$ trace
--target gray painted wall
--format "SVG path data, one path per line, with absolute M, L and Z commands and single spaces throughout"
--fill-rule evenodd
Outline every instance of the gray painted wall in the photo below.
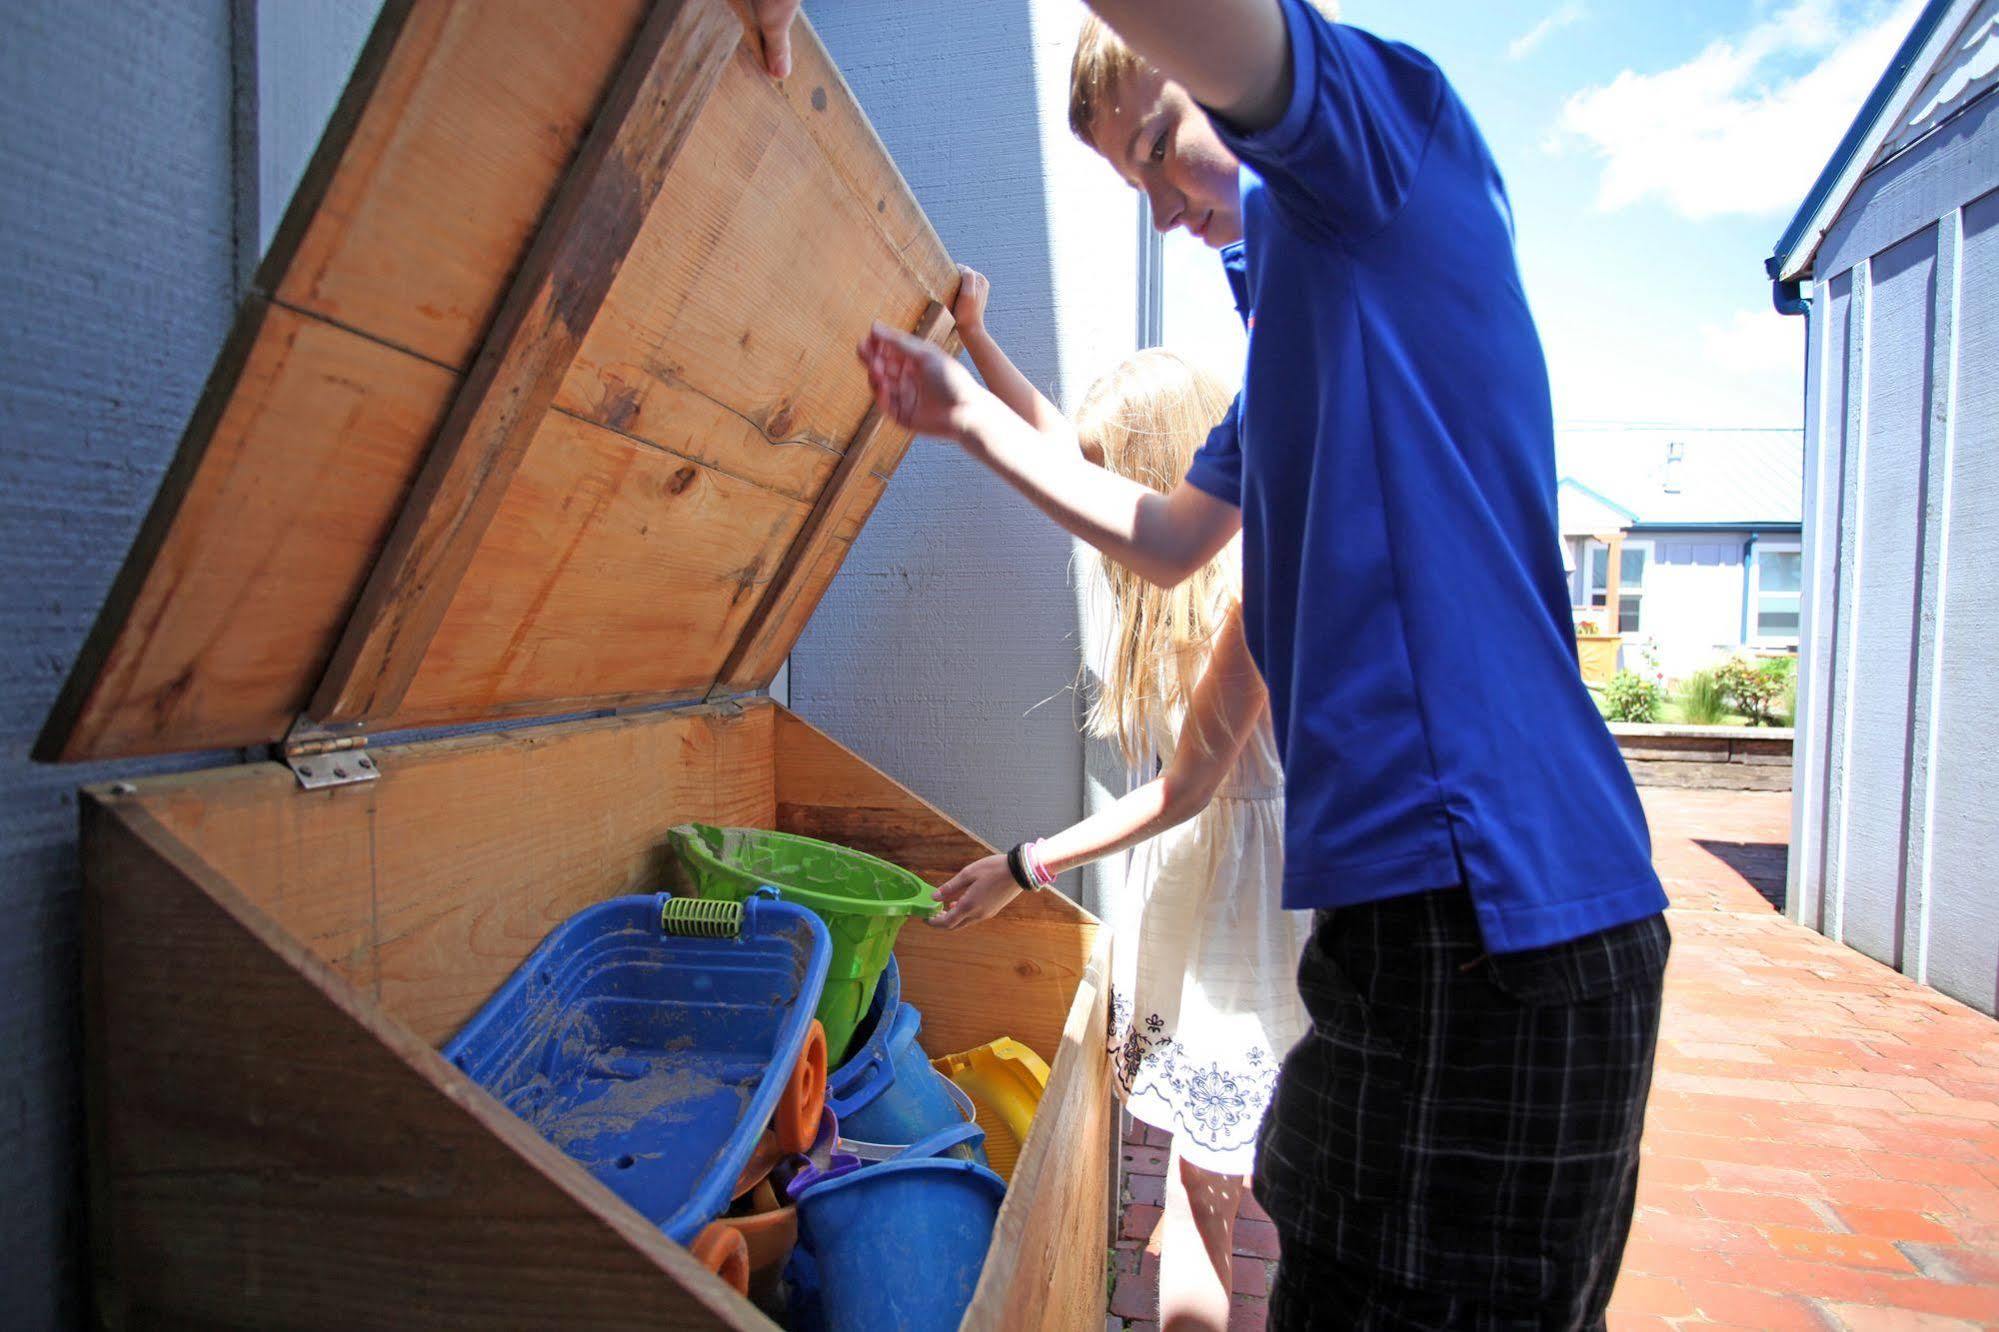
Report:
M 235 759 L 231 753 L 156 763 L 53 768 L 30 765 L 26 755 L 144 513 L 229 323 L 238 279 L 294 184 L 364 34 L 376 0 L 188 5 L 177 0 L 108 0 L 87 5 L 30 0 L 11 6 L 0 54 L 0 252 L 0 327 L 0 560 L 8 573 L 0 600 L 0 920 L 0 1261 L 8 1326 L 72 1326 L 82 1314 L 77 985 L 76 786 L 111 775 Z M 251 85 L 264 51 L 262 111 Z M 262 140 L 260 172 L 244 155 Z
M 999 846 L 1075 820 L 1091 799 L 1074 693 L 1082 634 L 1071 541 L 955 448 L 918 441 L 792 657 L 792 704 L 799 712 Z M 1002 0 L 971 6 L 944 0 L 853 0 L 813 5 L 808 12 L 951 254 L 993 279 L 992 328 L 1025 372 L 1064 409 L 1136 344 L 1136 197 L 1068 133 L 1066 70 L 1083 9 L 1075 0 Z M 1123 767 L 1095 759 L 1097 797 L 1123 782 Z
M 35 0 L 11 6 L 0 52 L 0 237 L 0 327 L 0 557 L 8 574 L 0 600 L 0 974 L 0 1278 L 10 1323 L 31 1328 L 72 1322 L 80 1310 L 75 785 L 108 771 L 36 768 L 26 754 L 144 512 L 234 308 L 230 36 L 227 6 L 143 0 L 85 5 Z
M 1999 191 L 1999 98 L 1988 97 L 1870 175 L 1820 248 L 1807 384 L 1807 609 L 1790 909 L 1800 920 L 1990 1013 L 1999 1007 L 1999 895 L 1991 889 L 1990 859 L 1999 838 L 1999 602 L 1989 571 L 1999 567 Z

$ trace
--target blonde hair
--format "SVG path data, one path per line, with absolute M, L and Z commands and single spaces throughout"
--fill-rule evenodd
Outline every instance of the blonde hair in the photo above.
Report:
M 1130 75 L 1152 69 L 1151 64 L 1132 50 L 1118 34 L 1096 14 L 1090 14 L 1083 23 L 1072 60 L 1070 81 L 1069 120 L 1071 131 L 1084 143 L 1094 149 L 1093 125 L 1104 109 L 1114 103 L 1118 90 Z M 1307 0 L 1330 21 L 1339 21 L 1340 0 Z
M 1086 722 L 1089 735 L 1114 740 L 1130 763 L 1143 762 L 1160 730 L 1171 727 L 1189 701 L 1210 653 L 1213 639 L 1239 595 L 1239 556 L 1233 544 L 1176 588 L 1160 588 L 1109 560 L 1102 565 L 1114 603 L 1114 629 L 1110 649 Z M 1077 413 L 1077 434 L 1086 449 L 1099 451 L 1107 469 L 1161 492 L 1171 490 L 1184 476 L 1191 458 L 1226 412 L 1230 395 L 1219 379 L 1171 352 L 1156 348 L 1138 352 L 1092 386 Z

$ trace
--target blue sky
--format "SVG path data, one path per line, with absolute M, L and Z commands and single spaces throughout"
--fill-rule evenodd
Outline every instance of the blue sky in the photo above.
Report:
M 1547 346 L 1558 421 L 1565 425 L 1623 422 L 1726 428 L 1800 425 L 1804 322 L 1775 315 L 1761 263 L 1913 21 L 1921 0 L 1676 0 L 1666 5 L 1617 0 L 1345 0 L 1345 20 L 1423 49 L 1441 64 L 1474 112 L 1508 181 L 1526 285 Z M 1182 270 L 1194 256 L 1176 253 L 1171 266 Z

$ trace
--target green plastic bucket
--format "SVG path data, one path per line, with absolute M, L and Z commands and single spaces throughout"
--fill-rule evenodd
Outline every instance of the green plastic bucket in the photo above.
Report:
M 831 960 L 817 1015 L 826 1031 L 829 1065 L 836 1068 L 846 1056 L 853 1033 L 867 1011 L 903 923 L 911 916 L 929 916 L 939 909 L 929 884 L 909 871 L 864 853 L 805 837 L 757 829 L 688 824 L 673 829 L 669 835 L 677 891 L 702 898 L 741 901 L 765 884 L 779 888 L 785 900 L 812 910 L 824 920 L 832 940 Z

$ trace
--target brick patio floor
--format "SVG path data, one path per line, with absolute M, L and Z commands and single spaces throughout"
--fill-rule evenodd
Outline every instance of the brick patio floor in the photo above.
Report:
M 1612 1332 L 1694 1327 L 1868 1331 L 1999 1328 L 1999 1023 L 1785 919 L 1771 904 L 1781 900 L 1790 804 L 1784 793 L 1646 790 L 1657 864 L 1669 890 L 1675 945 L 1644 1147 L 1638 1214 L 1611 1313 Z M 1166 1143 L 1143 1129 L 1128 1142 L 1125 1204 L 1109 1328 L 1151 1332 L 1157 1258 L 1146 1250 L 1162 1192 Z M 1261 1329 L 1276 1240 L 1270 1225 L 1250 1201 L 1238 1226 L 1233 1329 Z

